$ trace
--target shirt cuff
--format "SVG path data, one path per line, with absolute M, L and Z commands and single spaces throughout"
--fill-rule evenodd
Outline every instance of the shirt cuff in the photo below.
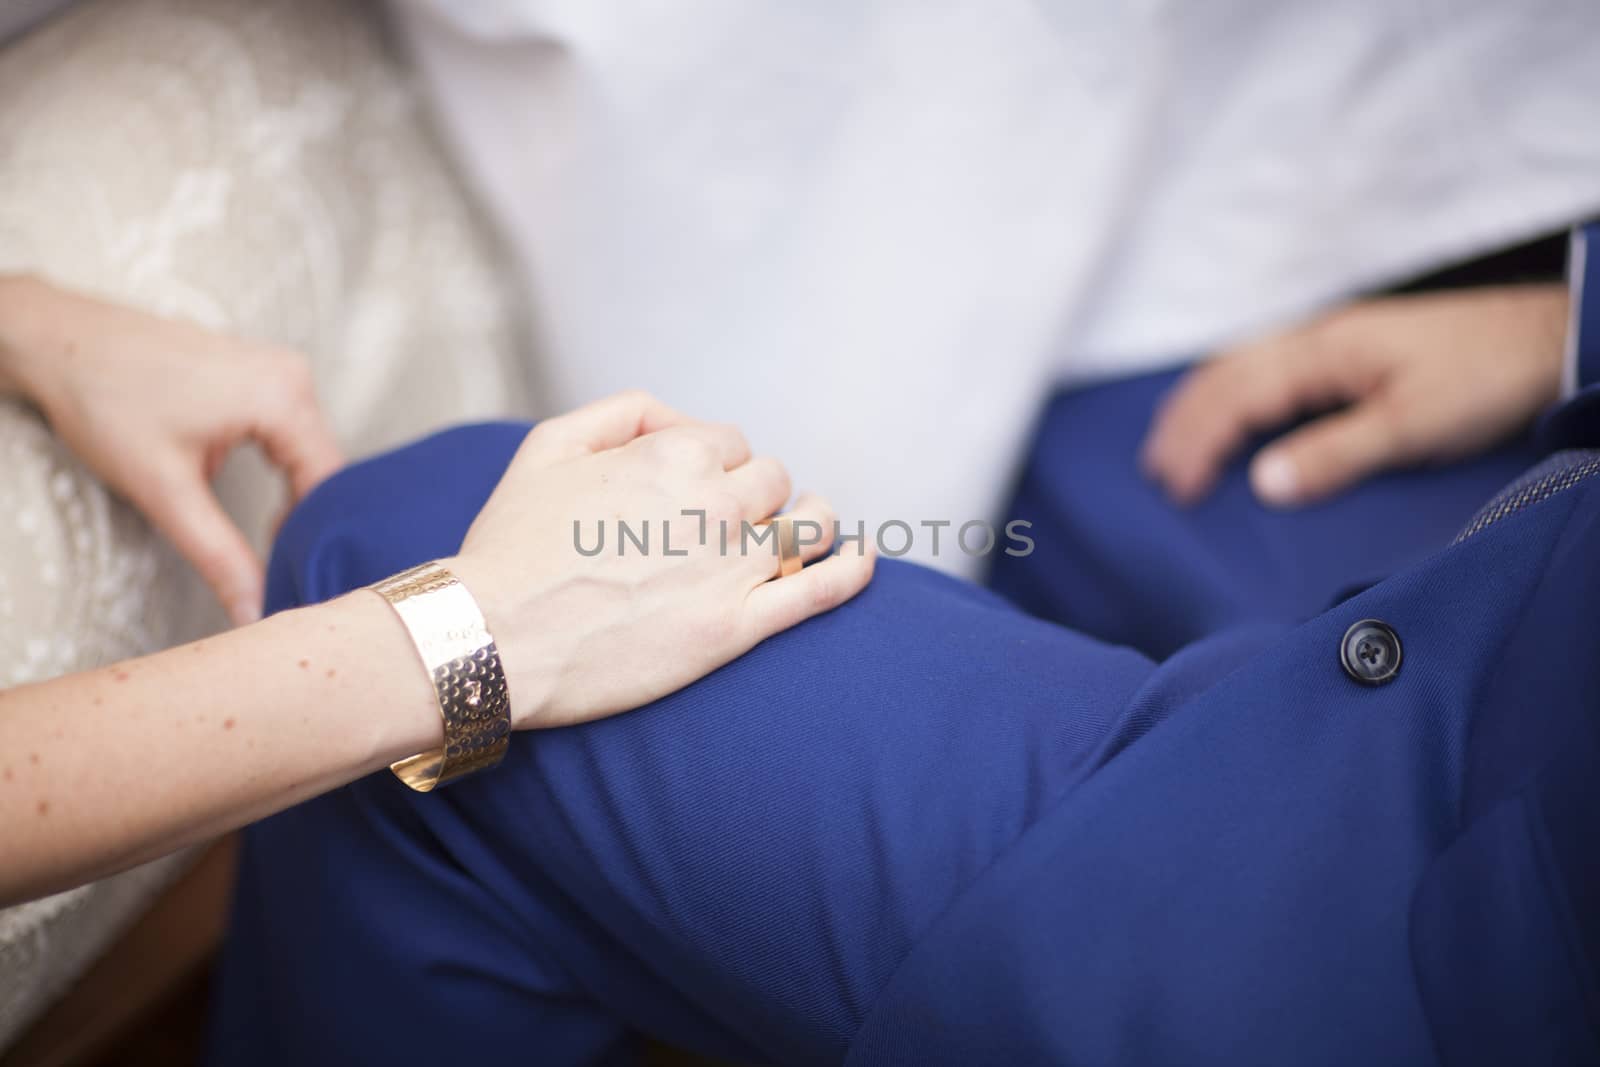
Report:
M 1572 232 L 1568 263 L 1570 306 L 1562 380 L 1562 398 L 1567 399 L 1583 389 L 1600 383 L 1600 264 L 1589 256 L 1589 247 L 1593 240 L 1600 240 L 1600 222 L 1576 228 Z M 1600 247 L 1596 247 L 1596 259 L 1600 259 Z

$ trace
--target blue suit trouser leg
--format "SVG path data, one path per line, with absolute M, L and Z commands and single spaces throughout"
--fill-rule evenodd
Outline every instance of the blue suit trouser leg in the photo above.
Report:
M 373 1062 L 390 1055 L 412 1062 L 574 1063 L 626 1052 L 625 1032 L 641 1029 L 684 1047 L 739 1060 L 837 1061 L 878 992 L 929 923 L 1048 806 L 1099 761 L 1152 665 L 1143 657 L 1027 617 L 992 594 L 923 569 L 885 561 L 872 587 L 848 606 L 776 637 L 699 683 L 639 711 L 580 727 L 516 736 L 503 766 L 427 797 L 409 792 L 386 771 L 268 820 L 249 831 L 215 1037 L 218 1062 Z M 283 530 L 268 579 L 271 610 L 322 600 L 425 560 L 453 553 L 526 427 L 502 425 L 454 430 L 341 473 L 298 508 Z
M 1383 473 L 1314 507 L 1273 509 L 1258 503 L 1248 485 L 1247 464 L 1254 447 L 1240 450 L 1207 498 L 1192 507 L 1178 507 L 1138 468 L 1141 444 L 1164 395 L 1182 376 L 1170 371 L 1060 393 L 1046 405 L 1006 518 L 1032 522 L 1036 551 L 1023 558 L 994 554 L 990 585 L 1033 614 L 1161 658 L 1204 635 L 1241 623 L 1302 621 L 1323 611 L 1342 596 L 1417 563 L 1444 547 L 1484 502 L 1543 455 L 1529 436 L 1452 465 Z
M 1483 1048 L 1480 1021 L 1493 1019 L 1525 1062 L 1582 1062 L 1535 1052 L 1526 1035 L 1544 1035 L 1548 1048 L 1580 1048 L 1585 1015 L 1563 961 L 1562 914 L 1525 851 L 1525 820 L 1503 795 L 1591 724 L 1588 674 L 1586 612 L 1600 578 L 1590 547 L 1600 523 L 1591 493 L 1578 490 L 1534 507 L 1298 628 L 1255 608 L 1213 630 L 1192 610 L 1184 623 L 1209 632 L 1161 663 L 1028 616 L 986 591 L 890 560 L 857 600 L 781 635 L 695 685 L 636 712 L 575 728 L 518 735 L 502 768 L 423 797 L 381 773 L 269 820 L 249 831 L 213 1046 L 218 1062 L 585 1062 L 628 1055 L 633 1030 L 731 1060 L 782 1062 L 982 1062 L 983 1050 L 1012 1049 L 1008 1062 L 1182 1063 L 1428 1063 L 1436 1047 Z M 453 551 L 526 429 L 504 424 L 453 431 L 343 472 L 304 503 L 284 528 L 268 579 L 271 608 L 314 602 Z M 1337 657 L 1341 633 L 1364 612 L 1390 619 L 1406 637 L 1407 664 L 1394 684 L 1370 689 L 1343 676 Z M 1509 674 L 1499 662 L 1508 634 L 1533 658 Z M 1591 811 L 1592 777 L 1576 774 L 1574 812 Z M 1473 942 L 1473 931 L 1513 931 L 1504 945 Z M 1454 962 L 1463 944 L 1484 949 L 1470 968 Z

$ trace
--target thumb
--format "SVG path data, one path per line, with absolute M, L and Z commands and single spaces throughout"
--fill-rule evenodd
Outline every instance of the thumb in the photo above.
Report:
M 1401 458 L 1394 428 L 1388 410 L 1370 400 L 1317 419 L 1264 447 L 1251 462 L 1249 473 L 1252 490 L 1263 503 L 1283 508 L 1307 504 L 1331 495 L 1399 462 Z
M 260 619 L 264 580 L 262 564 L 244 536 L 225 513 L 210 486 L 195 472 L 181 471 L 161 481 L 160 487 L 140 506 L 155 527 L 163 533 L 198 572 L 217 597 L 236 626 Z

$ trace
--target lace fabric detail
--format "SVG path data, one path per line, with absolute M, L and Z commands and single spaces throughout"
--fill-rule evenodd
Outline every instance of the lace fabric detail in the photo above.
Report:
M 23 271 L 130 305 L 298 348 L 311 356 L 320 394 L 342 442 L 353 455 L 379 449 L 443 424 L 526 410 L 521 330 L 514 314 L 513 284 L 425 122 L 418 99 L 371 7 L 317 0 L 94 0 L 0 48 L 0 271 Z M 0 401 L 0 622 L 0 688 L 135 656 L 217 627 L 222 617 L 191 572 L 125 503 L 104 490 L 21 402 Z M 181 860 L 173 858 L 89 887 L 0 912 L 0 1048 L 77 974 L 165 883 Z M 218 491 L 248 534 L 262 547 L 283 500 L 277 481 L 255 457 L 240 457 L 223 471 Z

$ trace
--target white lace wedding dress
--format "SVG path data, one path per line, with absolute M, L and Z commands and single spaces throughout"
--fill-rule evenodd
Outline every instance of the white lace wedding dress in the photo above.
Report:
M 418 101 L 373 13 L 364 5 L 316 0 L 98 0 L 80 5 L 0 50 L 0 271 L 25 271 L 139 307 L 294 346 L 312 355 L 322 397 L 347 449 L 365 453 L 446 422 L 524 410 L 523 362 L 504 270 L 418 110 Z M 199 584 L 127 506 L 109 494 L 56 442 L 36 414 L 17 402 L 0 401 L 0 687 L 25 683 L 147 652 L 220 623 Z M 0 913 L 0 1049 L 73 978 L 169 879 L 179 858 Z M 259 542 L 281 499 L 261 463 L 245 461 L 223 471 L 223 498 Z

